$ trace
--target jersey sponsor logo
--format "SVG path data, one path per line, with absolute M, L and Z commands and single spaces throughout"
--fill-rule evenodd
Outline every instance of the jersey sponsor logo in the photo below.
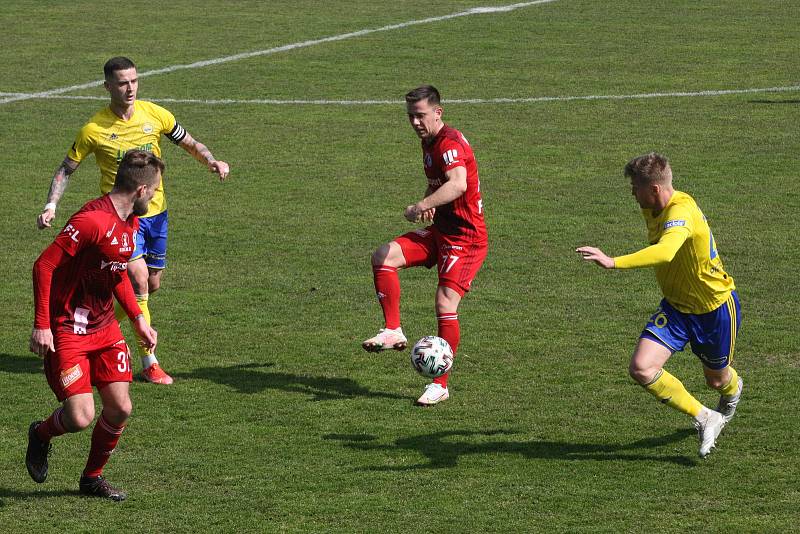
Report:
M 458 162 L 458 151 L 455 149 L 451 149 L 446 152 L 442 154 L 445 165 L 451 165 Z
M 109 140 L 115 140 L 119 137 L 118 136 L 117 134 L 112 132 L 109 137 Z
M 153 153 L 153 143 L 147 143 L 140 146 L 127 150 L 118 149 L 117 151 L 116 160 L 118 164 L 121 162 L 125 155 L 129 150 L 140 150 Z
M 112 245 L 117 245 L 118 243 L 118 241 L 115 235 L 112 239 L 111 244 Z
M 106 261 L 101 259 L 101 267 L 100 265 L 101 270 L 108 268 L 112 272 L 121 272 L 127 270 L 127 262 L 110 261 Z
M 431 187 L 437 187 L 441 186 L 444 182 L 444 181 L 438 178 L 428 178 L 428 185 Z
M 145 134 L 151 134 L 153 131 L 153 125 L 149 123 L 144 123 L 142 130 Z
M 62 232 L 71 236 L 70 237 L 73 241 L 77 243 L 78 241 L 79 230 L 78 230 L 71 224 L 67 224 Z
M 673 227 L 678 227 L 687 225 L 685 220 L 672 220 L 664 223 L 664 228 L 665 230 Z
M 424 158 L 424 163 L 425 167 L 432 167 L 433 163 L 433 162 L 431 154 L 426 152 Z
M 80 364 L 76 364 L 76 365 L 68 369 L 61 372 L 60 377 L 60 383 L 63 389 L 67 388 L 76 381 L 83 376 L 83 373 Z

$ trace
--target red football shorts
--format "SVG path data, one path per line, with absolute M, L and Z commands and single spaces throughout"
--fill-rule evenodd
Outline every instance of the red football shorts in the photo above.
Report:
M 428 268 L 437 265 L 439 280 L 439 286 L 449 287 L 463 296 L 470 288 L 472 282 L 482 265 L 486 257 L 488 246 L 484 243 L 479 244 L 453 240 L 446 235 L 441 234 L 433 225 L 404 234 L 394 240 L 400 245 L 407 267 L 424 266 Z
M 54 340 L 55 352 L 48 353 L 44 361 L 44 370 L 50 386 L 60 403 L 73 395 L 92 392 L 92 386 L 102 389 L 105 385 L 115 382 L 132 382 L 132 374 L 129 349 L 116 321 L 112 321 L 108 326 L 94 333 L 80 335 L 69 332 L 58 331 L 54 332 Z

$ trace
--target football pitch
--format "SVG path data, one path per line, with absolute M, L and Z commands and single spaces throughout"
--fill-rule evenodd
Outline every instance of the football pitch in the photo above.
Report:
M 0 151 L 3 161 L 0 317 L 0 532 L 76 532 L 791 532 L 800 525 L 797 445 L 800 338 L 795 324 L 800 166 L 800 84 L 796 43 L 800 9 L 790 0 L 624 1 L 557 0 L 514 4 L 511 0 L 222 2 L 40 2 L 5 0 L 0 16 L 4 34 L 0 55 Z M 23 466 L 28 424 L 49 415 L 57 404 L 41 372 L 41 360 L 27 351 L 33 316 L 31 265 L 71 213 L 98 194 L 99 171 L 91 160 L 74 173 L 51 231 L 35 227 L 53 173 L 81 127 L 108 99 L 100 83 L 103 62 L 116 54 L 133 58 L 140 73 L 139 99 L 157 101 L 232 169 L 224 184 L 163 138 L 170 225 L 169 266 L 150 304 L 162 366 L 177 380 L 171 387 L 132 383 L 134 413 L 104 474 L 130 494 L 123 504 L 82 498 L 76 487 L 89 447 L 90 431 L 54 439 L 48 481 L 37 486 Z M 736 280 L 743 316 L 734 365 L 745 381 L 743 400 L 710 457 L 700 460 L 691 419 L 660 404 L 626 375 L 636 337 L 661 298 L 652 270 L 606 271 L 581 261 L 574 247 L 592 244 L 615 256 L 646 246 L 646 228 L 622 170 L 629 158 L 655 149 L 671 159 L 677 189 L 693 194 L 708 219 L 727 270 Z M 465 133 L 477 155 L 489 235 L 489 256 L 460 308 L 461 338 L 447 401 L 429 410 L 412 405 L 427 382 L 411 369 L 407 351 L 368 354 L 359 345 L 383 324 L 372 281 L 369 256 L 377 246 L 413 228 L 402 212 L 426 190 L 419 143 L 407 120 L 402 94 L 425 82 L 442 91 L 445 121 Z M 435 332 L 435 272 L 414 268 L 401 273 L 403 326 L 411 341 Z M 716 407 L 717 393 L 705 387 L 699 360 L 688 351 L 676 354 L 667 366 L 703 404 Z

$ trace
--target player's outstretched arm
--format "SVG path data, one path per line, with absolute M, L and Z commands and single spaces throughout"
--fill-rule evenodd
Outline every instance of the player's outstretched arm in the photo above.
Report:
M 79 163 L 66 156 L 54 174 L 51 183 L 46 203 L 44 208 L 37 218 L 37 227 L 40 229 L 51 227 L 51 224 L 55 217 L 56 208 L 57 204 L 65 191 L 71 174 L 78 168 Z
M 216 160 L 208 148 L 203 144 L 196 140 L 187 132 L 179 144 L 184 150 L 197 160 L 208 167 L 211 172 L 216 173 L 219 177 L 220 181 L 224 181 L 228 176 L 230 171 L 229 166 L 226 162 L 220 160 Z
M 614 259 L 608 256 L 599 249 L 594 247 L 587 246 L 577 247 L 576 252 L 581 255 L 584 260 L 588 261 L 592 261 L 606 269 L 611 269 L 615 267 L 615 263 Z

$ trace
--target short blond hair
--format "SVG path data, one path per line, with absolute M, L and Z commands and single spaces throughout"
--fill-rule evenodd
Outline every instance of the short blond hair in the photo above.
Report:
M 671 183 L 672 177 L 672 173 L 669 161 L 666 157 L 655 152 L 651 152 L 634 158 L 627 163 L 624 170 L 624 175 L 632 179 L 637 183 L 650 184 L 666 184 Z

